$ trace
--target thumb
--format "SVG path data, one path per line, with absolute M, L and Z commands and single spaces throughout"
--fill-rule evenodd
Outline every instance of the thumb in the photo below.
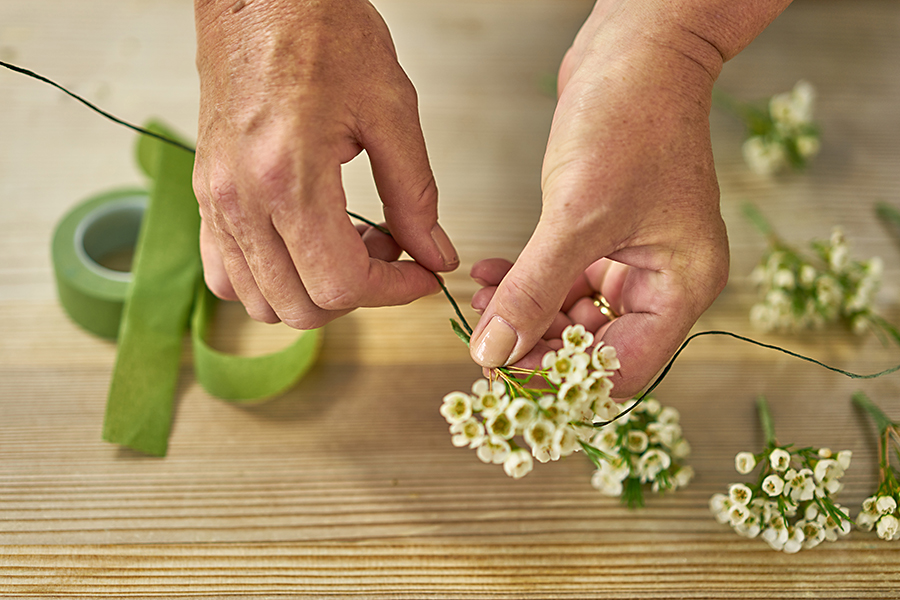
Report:
M 451 271 L 459 265 L 458 253 L 444 230 L 438 222 L 438 191 L 429 161 L 415 103 L 410 106 L 394 107 L 395 113 L 387 122 L 391 126 L 383 128 L 376 125 L 365 145 L 369 157 L 376 186 L 384 206 L 384 215 L 389 230 L 399 246 L 420 264 L 432 271 Z
M 483 367 L 494 368 L 515 363 L 527 354 L 543 336 L 557 315 L 571 287 L 586 265 L 572 259 L 571 254 L 565 253 L 558 243 L 542 243 L 537 231 L 512 267 L 500 283 L 474 330 L 470 343 L 470 353 L 473 360 Z

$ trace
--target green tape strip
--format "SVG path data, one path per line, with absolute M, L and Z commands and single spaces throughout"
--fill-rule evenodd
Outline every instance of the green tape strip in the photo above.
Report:
M 139 143 L 157 144 L 156 177 L 142 226 L 133 268 L 133 277 L 124 309 L 119 334 L 119 346 L 107 403 L 103 432 L 104 439 L 151 455 L 162 456 L 166 454 L 171 424 L 173 399 L 177 382 L 182 345 L 194 299 L 194 291 L 202 273 L 198 242 L 200 220 L 198 207 L 193 195 L 191 180 L 194 158 L 192 154 L 150 138 L 144 138 Z M 159 125 L 153 130 L 170 137 L 176 136 Z
M 230 401 L 242 403 L 257 402 L 285 392 L 307 372 L 317 357 L 322 338 L 321 330 L 299 332 L 296 340 L 282 350 L 265 355 L 248 357 L 228 354 L 211 348 L 205 339 L 218 301 L 203 283 L 198 243 L 199 214 L 191 183 L 193 154 L 153 138 L 141 137 L 137 149 L 138 166 L 154 181 L 151 192 L 134 188 L 118 189 L 89 198 L 64 216 L 53 234 L 52 255 L 61 305 L 76 323 L 99 336 L 120 340 L 104 420 L 103 439 L 152 455 L 163 456 L 167 451 L 184 334 L 191 323 L 196 378 L 211 395 Z M 107 254 L 137 247 L 131 272 L 116 271 L 100 265 Z M 148 129 L 175 140 L 177 135 L 158 123 L 148 125 Z
M 106 268 L 100 264 L 104 257 L 115 252 L 133 250 L 137 241 L 142 217 L 148 202 L 147 191 L 135 188 L 124 188 L 97 195 L 82 202 L 64 216 L 54 231 L 51 252 L 60 303 L 74 322 L 100 337 L 116 338 L 131 274 Z
M 321 330 L 303 331 L 288 347 L 276 352 L 260 356 L 244 357 L 225 353 L 211 348 L 205 340 L 210 322 L 213 316 L 218 300 L 201 281 L 197 288 L 196 304 L 192 319 L 192 342 L 195 368 L 198 380 L 209 393 L 219 398 L 242 403 L 250 403 L 281 394 L 293 386 L 313 364 L 318 354 L 321 338 Z

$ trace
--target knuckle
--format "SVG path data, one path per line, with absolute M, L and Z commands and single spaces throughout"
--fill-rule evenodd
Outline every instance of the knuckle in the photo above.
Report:
M 352 309 L 360 306 L 362 295 L 362 290 L 348 283 L 335 283 L 309 291 L 310 299 L 318 307 L 324 310 L 332 311 Z
M 270 309 L 261 309 L 254 307 L 245 307 L 250 318 L 256 321 L 268 324 L 274 324 L 281 321 L 278 316 L 273 313 Z
M 282 322 L 289 327 L 299 330 L 310 330 L 320 328 L 335 318 L 335 317 L 324 311 L 316 311 L 307 313 L 302 315 L 282 318 Z
M 528 278 L 520 278 L 509 279 L 505 286 L 506 290 L 501 303 L 510 313 L 529 321 L 543 320 L 549 313 L 556 312 L 557 307 L 553 305 L 553 301 L 546 288 L 539 283 Z

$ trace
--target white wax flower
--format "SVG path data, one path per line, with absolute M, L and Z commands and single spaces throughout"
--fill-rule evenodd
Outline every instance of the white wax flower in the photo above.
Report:
M 621 411 L 621 405 L 609 397 L 608 396 L 604 398 L 596 400 L 592 403 L 592 409 L 596 416 L 598 422 L 605 422 L 613 420 Z
M 751 452 L 739 452 L 735 457 L 735 469 L 741 474 L 748 474 L 756 467 L 756 458 Z
M 621 368 L 621 364 L 617 356 L 615 347 L 605 345 L 601 342 L 594 347 L 591 356 L 591 365 L 597 370 L 610 373 Z
M 533 463 L 531 455 L 526 451 L 521 448 L 511 452 L 503 464 L 504 470 L 508 476 L 517 479 L 523 477 L 533 469 Z
M 588 367 L 590 363 L 590 359 L 585 353 L 575 352 L 565 348 L 555 352 L 552 351 L 545 354 L 542 360 L 542 367 L 549 370 L 546 377 L 555 384 L 560 384 L 564 380 L 577 383 L 586 379 Z
M 653 480 L 657 476 L 659 472 L 668 468 L 671 464 L 671 457 L 663 451 L 656 449 L 650 449 L 643 454 L 638 461 L 637 469 L 642 482 L 648 482 Z
M 776 448 L 769 454 L 769 461 L 772 469 L 781 472 L 786 471 L 790 464 L 790 460 L 791 458 L 790 453 L 780 448 Z
M 472 386 L 472 393 L 475 399 L 473 403 L 473 410 L 477 411 L 481 411 L 482 415 L 487 418 L 504 410 L 510 401 L 506 391 L 505 385 L 499 381 L 490 382 L 486 379 L 482 378 L 474 382 Z
M 665 424 L 674 424 L 678 423 L 680 419 L 680 415 L 677 409 L 667 406 L 662 408 L 657 416 L 657 422 Z
M 672 445 L 671 450 L 670 448 L 672 457 L 679 459 L 683 459 L 689 456 L 691 451 L 691 447 L 687 439 L 682 437 L 676 443 Z
M 508 442 L 501 438 L 488 438 L 483 444 L 478 447 L 477 451 L 477 455 L 479 459 L 486 463 L 499 464 L 503 464 L 508 457 L 511 450 Z
M 470 396 L 461 392 L 452 392 L 444 397 L 440 412 L 448 422 L 452 424 L 464 421 L 472 416 L 472 400 Z
M 819 460 L 815 467 L 814 474 L 815 481 L 820 483 L 844 476 L 844 469 L 837 460 L 829 458 Z
M 693 479 L 695 472 L 691 466 L 687 465 L 680 468 L 674 475 L 675 483 L 677 488 L 681 488 L 687 486 L 689 482 Z
M 538 415 L 538 407 L 532 400 L 525 398 L 515 398 L 506 408 L 505 413 L 511 422 L 513 427 L 518 431 L 523 431 Z
M 452 436 L 451 440 L 454 446 L 459 447 L 469 446 L 471 448 L 479 447 L 484 439 L 485 432 L 482 423 L 471 417 L 465 421 L 453 423 L 450 428 Z
M 564 330 L 563 337 L 564 348 L 570 351 L 583 351 L 593 343 L 594 337 L 592 333 L 585 330 L 584 326 L 580 324 L 576 324 L 568 327 Z
M 728 510 L 729 521 L 733 528 L 734 527 L 743 524 L 751 515 L 750 509 L 744 504 L 731 504 Z
M 558 428 L 554 433 L 551 444 L 551 448 L 562 457 L 567 456 L 571 454 L 580 448 L 578 435 L 572 427 L 565 425 Z
M 515 435 L 516 431 L 514 424 L 505 412 L 493 416 L 485 422 L 485 428 L 491 436 L 509 440 Z
M 877 534 L 880 538 L 888 541 L 892 541 L 895 539 L 900 539 L 900 521 L 892 515 L 884 515 L 878 520 L 876 528 Z
M 737 504 L 748 505 L 752 497 L 752 492 L 749 487 L 744 484 L 738 483 L 736 484 L 732 484 L 729 488 L 729 498 L 733 504 Z
M 757 174 L 766 176 L 775 174 L 787 165 L 787 156 L 783 147 L 780 143 L 769 142 L 761 136 L 752 136 L 745 141 L 742 147 L 743 155 L 748 166 Z
M 785 494 L 789 494 L 792 500 L 796 502 L 812 500 L 815 495 L 816 490 L 816 486 L 812 471 L 808 468 L 804 468 L 799 471 L 793 470 L 789 470 L 785 475 Z
M 769 496 L 774 497 L 781 495 L 784 489 L 784 481 L 777 474 L 770 474 L 763 480 L 762 487 L 763 491 Z
M 526 442 L 533 448 L 548 448 L 551 446 L 553 437 L 557 427 L 555 423 L 541 416 L 530 422 L 524 430 L 523 435 Z
M 897 509 L 897 504 L 894 498 L 890 496 L 879 496 L 875 502 L 875 509 L 879 514 L 885 515 L 893 512 Z
M 649 443 L 649 439 L 647 435 L 644 431 L 636 430 L 632 430 L 627 433 L 625 441 L 625 448 L 631 452 L 637 454 L 643 453 L 648 447 Z

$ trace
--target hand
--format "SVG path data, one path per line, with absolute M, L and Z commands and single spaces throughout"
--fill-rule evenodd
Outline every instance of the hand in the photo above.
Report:
M 612 2 L 599 2 L 562 62 L 559 79 L 560 93 L 542 171 L 543 211 L 535 232 L 514 265 L 496 259 L 475 264 L 471 275 L 485 287 L 473 297 L 473 306 L 483 314 L 472 335 L 472 359 L 487 368 L 510 364 L 528 368 L 539 367 L 542 354 L 559 346 L 560 331 L 570 322 L 582 323 L 617 351 L 623 367 L 613 380 L 616 397 L 628 397 L 638 392 L 671 356 L 701 313 L 710 305 L 725 285 L 728 269 L 728 240 L 720 213 L 708 124 L 711 90 L 723 57 L 709 43 L 689 35 L 670 37 L 649 35 L 647 25 L 626 9 L 612 10 Z M 599 291 L 619 316 L 611 321 L 603 316 L 589 298 Z
M 432 271 L 450 271 L 458 265 L 457 252 L 437 221 L 437 190 L 428 160 L 419 120 L 415 90 L 399 65 L 387 27 L 373 7 L 363 0 L 239 2 L 232 0 L 196 0 L 196 13 L 201 102 L 194 186 L 202 218 L 200 242 L 206 281 L 217 297 L 241 300 L 252 318 L 268 322 L 282 321 L 300 330 L 317 327 L 357 307 L 403 304 L 440 289 Z M 393 240 L 373 229 L 354 226 L 345 212 L 346 202 L 341 180 L 341 165 L 366 150 Z M 402 249 L 415 261 L 397 261 Z

